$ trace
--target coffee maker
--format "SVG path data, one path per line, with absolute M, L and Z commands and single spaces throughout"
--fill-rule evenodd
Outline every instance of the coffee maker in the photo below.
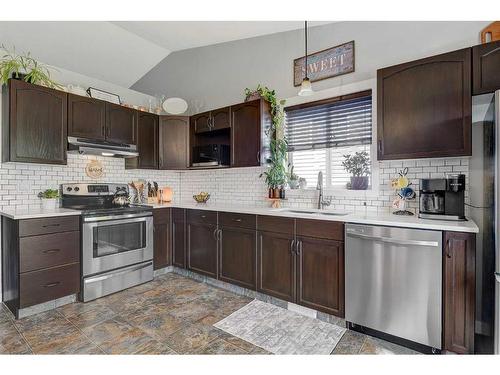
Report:
M 457 175 L 449 175 L 445 178 L 425 179 L 420 179 L 419 202 L 419 217 L 427 219 L 454 220 L 466 220 L 464 215 L 465 207 L 464 194 L 465 196 L 465 175 L 459 174 Z

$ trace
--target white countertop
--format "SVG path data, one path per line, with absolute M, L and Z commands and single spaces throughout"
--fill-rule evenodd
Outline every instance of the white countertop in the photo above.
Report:
M 24 219 L 28 219 L 49 217 L 72 216 L 81 214 L 81 211 L 77 210 L 62 208 L 58 208 L 49 210 L 45 210 L 40 207 L 38 208 L 34 208 L 18 210 L 12 210 L 6 209 L 0 211 L 0 215 L 16 220 Z
M 285 208 L 275 209 L 268 207 L 257 207 L 230 205 L 185 203 L 160 204 L 147 204 L 155 209 L 169 207 L 219 211 L 226 212 L 233 212 L 251 214 L 313 219 L 329 221 L 339 221 L 348 223 L 391 226 L 421 229 L 478 233 L 479 229 L 475 223 L 471 220 L 463 221 L 452 221 L 421 219 L 416 216 L 399 216 L 389 213 L 385 214 L 373 213 L 366 214 L 359 212 L 349 213 L 345 215 L 325 215 L 320 212 L 329 212 L 334 213 L 338 211 L 326 209 L 322 211 L 311 209 L 301 209 Z M 315 211 L 315 214 L 292 212 L 288 210 L 303 211 Z
M 420 219 L 416 216 L 397 216 L 389 213 L 385 214 L 370 213 L 366 214 L 359 212 L 349 213 L 345 215 L 325 215 L 320 212 L 335 213 L 336 211 L 326 209 L 322 211 L 311 209 L 299 209 L 287 208 L 275 209 L 268 207 L 258 207 L 231 205 L 214 204 L 208 203 L 204 204 L 186 203 L 182 203 L 160 204 L 146 204 L 154 209 L 161 208 L 182 208 L 251 214 L 264 215 L 333 221 L 337 221 L 349 223 L 375 225 L 381 225 L 410 228 L 435 230 L 478 233 L 479 229 L 475 223 L 471 220 L 465 221 L 451 221 Z M 44 210 L 41 208 L 37 208 L 18 210 L 1 210 L 0 214 L 15 220 L 48 217 L 80 215 L 82 211 L 62 208 L 57 208 L 54 210 Z M 313 211 L 316 213 L 292 212 L 289 210 L 302 211 Z

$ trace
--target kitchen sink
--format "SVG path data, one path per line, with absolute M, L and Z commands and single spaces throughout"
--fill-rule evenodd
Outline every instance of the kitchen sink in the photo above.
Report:
M 319 215 L 336 216 L 343 216 L 349 214 L 346 212 L 324 211 L 314 210 L 316 211 L 306 210 L 301 210 L 287 209 L 283 209 L 282 212 L 286 212 L 298 214 L 315 214 Z

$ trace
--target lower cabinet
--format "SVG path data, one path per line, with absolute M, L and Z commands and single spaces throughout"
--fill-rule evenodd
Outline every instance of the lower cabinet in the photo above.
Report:
M 15 316 L 19 318 L 19 310 L 67 296 L 79 293 L 80 289 L 80 218 L 75 216 L 15 220 L 2 216 L 2 292 L 3 302 Z
M 186 268 L 186 241 L 185 218 L 185 209 L 177 208 L 173 208 L 171 217 L 172 223 L 171 231 L 172 237 L 171 246 L 172 244 L 172 264 L 177 267 L 182 268 Z
M 295 296 L 296 280 L 295 276 L 296 260 L 294 246 L 295 243 L 293 235 L 278 233 L 258 231 L 258 251 L 257 255 L 258 273 L 257 291 L 291 302 L 295 302 Z
M 235 228 L 223 226 L 219 231 L 219 264 L 218 275 L 220 280 L 254 290 L 256 289 L 256 229 Z
M 444 318 L 443 331 L 443 349 L 457 353 L 474 353 L 475 295 L 475 235 L 471 233 L 444 232 L 443 237 L 443 314 Z
M 170 208 L 161 208 L 153 210 L 154 236 L 154 252 L 153 261 L 154 269 L 159 269 L 171 265 L 171 233 Z
M 217 278 L 217 226 L 212 224 L 206 224 L 194 222 L 187 222 L 187 251 L 188 261 L 187 268 L 190 270 L 210 277 Z
M 329 240 L 304 237 L 297 237 L 296 251 L 297 255 L 297 303 L 302 305 L 334 315 L 339 316 L 344 316 L 344 242 Z

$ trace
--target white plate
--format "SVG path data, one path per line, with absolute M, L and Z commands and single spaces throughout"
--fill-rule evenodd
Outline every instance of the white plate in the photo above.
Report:
M 166 99 L 163 103 L 163 108 L 167 113 L 171 114 L 176 115 L 184 113 L 187 109 L 188 108 L 188 104 L 184 99 L 180 98 L 177 98 L 173 97 L 175 98 L 170 98 Z

